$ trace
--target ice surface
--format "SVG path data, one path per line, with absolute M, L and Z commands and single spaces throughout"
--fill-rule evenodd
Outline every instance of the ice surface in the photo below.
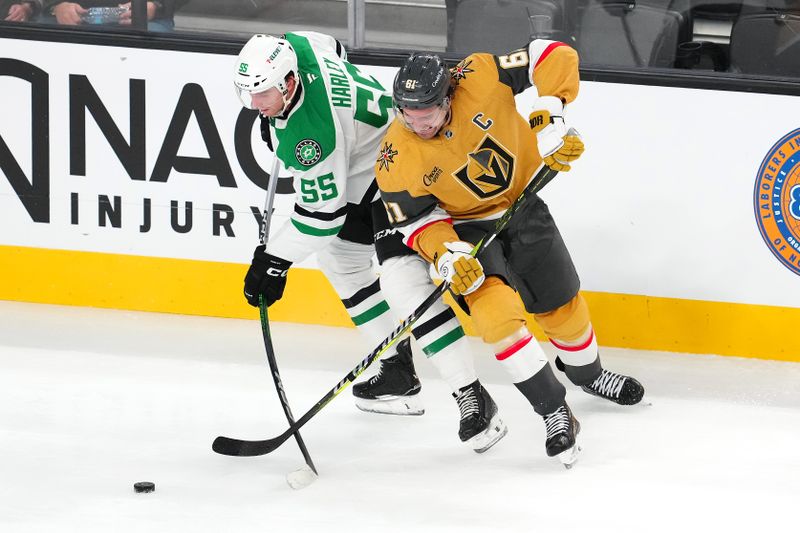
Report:
M 559 531 L 604 532 L 795 531 L 797 520 L 793 509 L 800 492 L 800 364 L 603 348 L 605 367 L 637 376 L 645 384 L 651 407 L 620 407 L 585 394 L 568 384 L 568 399 L 582 426 L 580 461 L 569 471 L 544 453 L 544 425 L 479 342 L 474 342 L 479 373 L 500 407 L 510 434 L 487 453 L 478 456 L 457 439 L 458 410 L 449 390 L 415 347 L 415 360 L 423 381 L 424 417 L 401 417 L 362 413 L 355 408 L 348 388 L 301 431 L 321 477 L 302 492 L 289 489 L 284 476 L 304 463 L 292 439 L 268 457 L 226 458 L 210 451 L 213 437 L 265 438 L 279 435 L 287 425 L 266 366 L 259 322 L 0 302 L 0 531 L 115 531 L 419 532 Z M 368 352 L 353 330 L 280 323 L 272 326 L 281 373 L 295 416 L 299 417 Z M 153 480 L 159 489 L 151 494 L 135 494 L 131 485 L 138 480 Z

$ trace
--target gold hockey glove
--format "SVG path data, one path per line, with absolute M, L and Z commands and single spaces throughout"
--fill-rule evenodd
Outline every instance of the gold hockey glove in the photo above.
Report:
M 483 268 L 479 261 L 470 254 L 473 248 L 471 244 L 461 241 L 443 243 L 446 251 L 435 259 L 436 270 L 441 278 L 451 282 L 450 288 L 455 295 L 469 294 L 478 289 L 485 279 Z
M 529 123 L 532 129 L 536 133 L 538 150 L 545 164 L 554 170 L 561 172 L 565 172 L 571 169 L 570 163 L 580 157 L 584 150 L 584 145 L 580 136 L 574 129 L 567 130 L 563 117 L 564 109 L 561 99 L 550 96 L 545 96 L 537 99 L 533 110 L 529 116 Z

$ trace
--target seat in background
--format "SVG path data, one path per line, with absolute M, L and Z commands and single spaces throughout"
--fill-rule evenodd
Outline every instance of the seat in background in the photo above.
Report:
M 574 28 L 577 0 L 446 0 L 448 15 L 448 51 L 461 53 L 484 52 L 503 54 L 525 45 L 534 37 L 551 39 L 573 44 L 572 32 Z
M 679 43 L 691 41 L 691 19 L 688 0 L 633 0 L 627 1 L 591 0 L 582 11 L 578 24 L 577 43 L 583 64 L 634 67 L 674 67 Z
M 741 14 L 734 24 L 732 28 L 730 50 L 732 71 L 748 74 L 770 75 L 790 77 L 800 77 L 800 0 L 770 0 L 760 5 L 747 4 L 743 7 Z

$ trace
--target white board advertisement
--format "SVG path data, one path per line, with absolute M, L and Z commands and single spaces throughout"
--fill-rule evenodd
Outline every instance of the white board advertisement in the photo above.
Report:
M 0 39 L 0 93 L 3 103 L 0 133 L 0 244 L 5 245 L 246 263 L 258 238 L 259 218 L 271 156 L 261 139 L 256 116 L 242 109 L 232 89 L 233 57 L 228 55 Z M 568 107 L 567 121 L 582 133 L 587 150 L 571 172 L 560 175 L 541 195 L 549 204 L 577 264 L 585 290 L 716 301 L 800 307 L 800 98 L 790 96 L 584 82 L 577 101 Z M 273 227 L 286 221 L 293 200 L 283 179 Z M 395 68 L 365 66 L 360 68 L 390 87 Z M 526 116 L 537 94 L 533 90 L 518 97 L 519 109 Z

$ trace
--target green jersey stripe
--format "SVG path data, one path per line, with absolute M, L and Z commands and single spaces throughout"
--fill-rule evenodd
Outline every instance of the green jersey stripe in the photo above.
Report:
M 322 221 L 318 219 L 308 218 L 302 217 L 296 214 L 290 218 L 293 222 L 314 228 L 319 231 L 327 231 L 335 228 L 340 227 L 344 224 L 345 220 L 343 217 L 332 221 Z
M 292 218 L 291 221 L 294 226 L 302 233 L 308 235 L 322 237 L 326 236 L 337 235 L 343 226 L 343 224 L 332 228 L 322 229 L 316 228 L 299 222 Z

